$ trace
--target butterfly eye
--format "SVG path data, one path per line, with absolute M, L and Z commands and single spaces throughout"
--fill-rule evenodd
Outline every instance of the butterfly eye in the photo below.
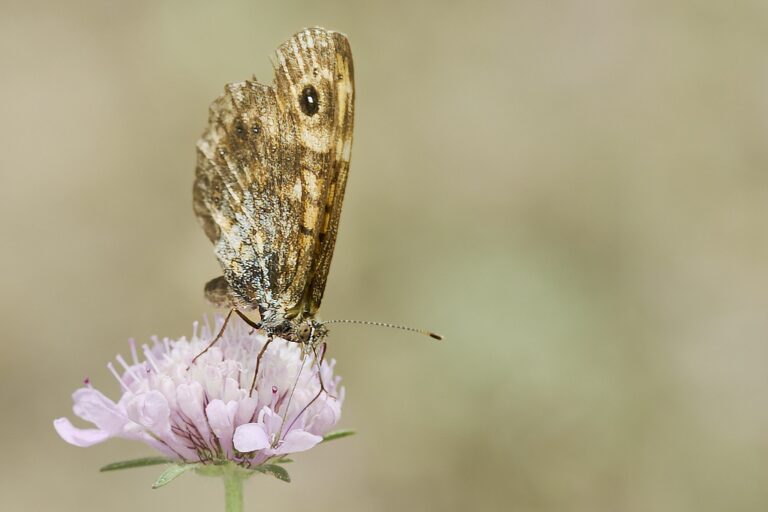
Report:
M 302 111 L 308 116 L 312 116 L 318 112 L 319 108 L 319 96 L 317 90 L 311 85 L 307 85 L 302 91 L 299 97 L 299 103 Z
M 298 331 L 298 335 L 301 342 L 305 343 L 310 339 L 311 333 L 311 327 L 305 324 L 303 324 L 299 327 Z
M 246 133 L 246 129 L 243 123 L 239 122 L 235 124 L 235 131 L 238 137 L 243 138 L 245 137 Z

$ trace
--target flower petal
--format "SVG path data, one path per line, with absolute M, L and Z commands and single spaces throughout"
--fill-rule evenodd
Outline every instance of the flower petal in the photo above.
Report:
M 263 425 L 266 433 L 270 434 L 279 432 L 284 423 L 283 418 L 273 411 L 269 407 L 265 407 L 259 412 L 258 422 Z
M 247 397 L 239 401 L 239 407 L 235 419 L 235 424 L 243 424 L 251 422 L 254 416 L 258 403 L 258 399 L 254 397 Z
M 54 421 L 54 427 L 62 439 L 71 444 L 80 447 L 88 447 L 102 442 L 112 437 L 108 432 L 100 429 L 81 429 L 74 427 L 67 418 L 59 418 Z
M 263 449 L 269 447 L 269 441 L 268 436 L 261 424 L 253 423 L 247 423 L 249 424 L 240 425 L 235 431 L 233 439 L 233 446 L 239 451 L 245 453 Z
M 179 409 L 189 420 L 199 433 L 203 439 L 207 439 L 210 434 L 210 431 L 204 409 L 204 391 L 200 382 L 196 381 L 192 381 L 185 384 L 180 384 L 177 388 L 177 397 Z
M 240 383 L 236 380 L 232 378 L 228 377 L 225 380 L 223 389 L 222 394 L 222 399 L 226 402 L 234 401 L 240 399 L 243 392 L 240 387 Z
M 148 429 L 161 433 L 165 433 L 169 427 L 170 409 L 164 395 L 160 392 L 156 390 L 135 395 L 126 400 L 125 404 L 127 415 L 131 420 Z
M 335 400 L 329 399 L 324 402 L 319 402 L 316 407 L 313 407 L 307 412 L 313 414 L 306 423 L 304 428 L 311 433 L 319 434 L 323 434 L 329 431 L 335 426 L 339 419 L 341 408 Z
M 206 416 L 213 432 L 219 440 L 222 447 L 228 456 L 232 453 L 232 442 L 234 426 L 234 419 L 237 413 L 238 405 L 237 401 L 231 401 L 225 404 L 222 400 L 216 399 L 210 402 L 206 408 Z
M 177 386 L 177 394 L 178 406 L 183 414 L 196 423 L 205 421 L 203 404 L 204 402 L 204 391 L 200 382 L 196 381 L 189 381 L 191 382 L 181 384 Z
M 111 435 L 115 435 L 122 431 L 128 420 L 116 404 L 100 392 L 90 387 L 77 389 L 73 394 L 73 412 L 79 417 L 96 425 L 99 429 L 107 432 Z
M 277 455 L 283 454 L 294 453 L 309 450 L 323 440 L 321 436 L 317 436 L 303 430 L 292 430 L 283 438 L 283 442 L 279 445 L 275 451 Z
M 206 407 L 206 416 L 213 432 L 220 439 L 225 431 L 232 428 L 232 422 L 227 405 L 221 399 L 213 399 Z

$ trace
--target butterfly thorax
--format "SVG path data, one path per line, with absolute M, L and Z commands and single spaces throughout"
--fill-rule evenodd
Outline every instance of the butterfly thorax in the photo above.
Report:
M 259 328 L 274 336 L 305 345 L 310 349 L 320 343 L 327 336 L 328 328 L 315 319 L 315 315 L 302 304 L 287 310 L 283 308 L 278 304 L 254 304 L 242 299 L 236 292 L 232 291 L 223 275 L 210 281 L 205 288 L 205 296 L 211 304 L 218 307 L 227 308 L 244 312 L 257 310 L 260 318 L 258 324 Z

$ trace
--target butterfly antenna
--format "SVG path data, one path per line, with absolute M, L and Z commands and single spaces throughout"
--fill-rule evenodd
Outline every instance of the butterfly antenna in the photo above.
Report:
M 436 340 L 442 340 L 444 339 L 442 335 L 426 330 L 405 326 L 381 322 L 357 320 L 330 320 L 322 322 L 323 325 L 332 324 L 352 324 L 367 325 L 391 328 L 401 330 L 412 332 L 428 336 Z

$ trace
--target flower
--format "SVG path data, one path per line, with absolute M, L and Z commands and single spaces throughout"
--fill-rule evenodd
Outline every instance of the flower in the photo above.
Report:
M 193 363 L 193 358 L 202 352 L 221 327 L 223 320 L 218 314 L 215 318 L 216 330 L 207 324 L 199 331 L 196 321 L 191 339 L 182 338 L 176 341 L 154 339 L 153 346 L 142 345 L 140 359 L 135 343 L 131 342 L 132 365 L 119 355 L 115 358 L 122 368 L 122 374 L 110 363 L 108 367 L 122 387 L 123 393 L 117 404 L 94 388 L 87 378 L 84 386 L 73 393 L 75 415 L 94 424 L 96 428 L 77 428 L 66 418 L 55 419 L 54 427 L 65 441 L 80 447 L 90 446 L 112 438 L 141 440 L 174 461 L 185 462 L 217 463 L 228 460 L 245 467 L 257 466 L 273 458 L 310 449 L 323 439 L 339 420 L 345 391 L 333 371 L 335 361 L 318 363 L 314 358 L 303 356 L 299 345 L 275 337 L 263 355 L 255 388 L 251 396 L 251 387 L 257 356 L 267 340 L 265 336 L 252 330 L 241 319 L 233 317 L 219 341 Z M 320 378 L 326 391 L 321 393 Z

